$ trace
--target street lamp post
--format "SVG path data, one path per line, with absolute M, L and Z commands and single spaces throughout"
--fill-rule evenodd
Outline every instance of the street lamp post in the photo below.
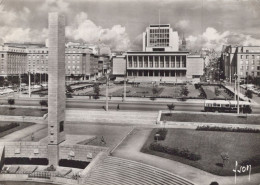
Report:
M 239 93 L 239 84 L 240 78 L 238 74 L 234 74 L 235 82 L 235 97 L 237 93 L 237 113 L 238 115 L 240 110 L 239 109 L 239 98 L 240 100 Z M 237 85 L 237 89 L 236 87 Z M 235 99 L 236 101 L 236 98 Z
M 126 75 L 124 78 L 124 99 L 122 100 L 126 101 Z
M 28 88 L 29 97 L 31 97 L 31 79 L 30 72 L 28 72 L 29 81 Z
M 109 79 L 108 74 L 106 74 L 106 111 L 108 111 L 108 85 Z
M 21 83 L 21 73 L 19 73 L 19 86 L 20 84 L 19 91 L 19 96 L 17 97 L 21 96 L 21 90 L 22 92 Z

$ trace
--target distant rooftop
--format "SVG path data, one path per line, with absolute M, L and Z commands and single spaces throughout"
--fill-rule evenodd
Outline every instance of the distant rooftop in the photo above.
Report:
M 148 27 L 170 27 L 170 24 L 152 24 Z

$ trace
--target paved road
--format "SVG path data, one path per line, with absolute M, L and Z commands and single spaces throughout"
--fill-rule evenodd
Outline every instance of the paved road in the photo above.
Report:
M 120 105 L 120 110 L 131 110 L 150 111 L 167 110 L 167 104 L 169 104 L 170 104 L 170 100 L 168 103 L 166 102 L 151 102 L 135 101 L 123 102 L 119 100 L 110 100 L 109 103 L 109 109 L 116 109 L 118 104 Z M 78 99 L 69 99 L 66 103 L 66 107 L 69 108 L 91 109 L 103 109 L 101 108 L 106 105 L 104 100 L 100 100 Z M 196 103 L 186 102 L 174 102 L 175 106 L 176 104 L 175 110 L 180 111 L 192 111 L 199 112 L 203 110 L 203 103 L 201 102 Z M 15 101 L 15 105 L 36 106 L 40 106 L 39 104 L 39 100 L 37 99 L 16 99 Z M 253 106 L 253 113 L 258 114 L 260 114 L 260 107 L 258 106 Z M 7 100 L 5 99 L 0 99 L 0 104 L 4 104 L 8 105 Z

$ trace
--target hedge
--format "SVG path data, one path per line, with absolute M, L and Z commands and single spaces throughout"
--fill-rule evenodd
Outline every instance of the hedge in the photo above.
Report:
M 164 146 L 159 143 L 155 142 L 153 142 L 152 144 L 151 142 L 149 149 L 155 151 L 166 153 L 172 155 L 178 156 L 189 160 L 196 161 L 200 160 L 201 159 L 201 155 L 197 154 L 195 154 L 191 152 L 187 149 L 172 148 L 167 146 Z
M 19 123 L 13 122 L 15 123 L 11 123 L 7 125 L 1 126 L 0 127 L 0 133 L 11 129 L 16 127 L 19 126 Z
M 85 167 L 88 166 L 89 162 L 82 161 L 72 160 L 65 159 L 61 159 L 60 161 L 59 159 L 59 166 L 68 167 L 83 169 L 87 168 Z
M 196 130 L 203 131 L 215 131 L 230 132 L 238 132 L 253 133 L 260 133 L 260 130 L 259 129 L 247 128 L 238 128 L 226 127 L 210 126 L 197 126 Z
M 240 163 L 242 167 L 243 166 L 250 165 L 253 167 L 258 166 L 260 166 L 260 155 L 256 156 L 255 156 L 246 160 L 245 160 Z
M 15 164 L 22 164 L 37 165 L 48 165 L 48 159 L 46 158 L 36 158 L 20 157 L 12 157 L 8 158 L 5 158 L 4 162 L 6 165 Z
M 158 141 L 157 140 L 159 141 L 164 140 L 165 140 L 166 134 L 167 136 L 167 129 L 160 129 L 155 133 L 154 138 L 154 140 Z M 156 134 L 160 134 L 159 135 L 157 138 Z

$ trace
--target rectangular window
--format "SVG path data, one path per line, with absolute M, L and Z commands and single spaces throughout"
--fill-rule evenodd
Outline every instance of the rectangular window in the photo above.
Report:
M 164 66 L 164 62 L 162 61 L 160 61 L 160 67 L 163 68 Z
M 148 61 L 145 61 L 144 63 L 144 67 L 147 68 L 148 66 Z
M 143 62 L 141 61 L 139 61 L 139 67 L 143 68 L 141 67 L 143 67 Z
M 252 55 L 252 59 L 256 58 L 254 57 L 256 56 Z
M 153 61 L 149 61 L 149 67 L 151 67 L 152 69 L 153 65 Z
M 176 67 L 179 68 L 180 68 L 180 56 L 177 56 L 176 59 Z
M 64 121 L 61 121 L 59 124 L 59 131 L 62 132 L 64 131 Z
M 169 68 L 169 61 L 166 61 L 166 67 Z
M 248 59 L 248 55 L 246 55 L 246 59 Z
M 243 59 L 243 55 L 241 55 L 241 59 Z
M 155 67 L 158 68 L 159 66 L 159 62 L 157 61 L 155 61 Z
M 186 56 L 182 56 L 182 67 L 186 67 Z
M 137 67 L 137 61 L 134 61 L 134 67 Z

